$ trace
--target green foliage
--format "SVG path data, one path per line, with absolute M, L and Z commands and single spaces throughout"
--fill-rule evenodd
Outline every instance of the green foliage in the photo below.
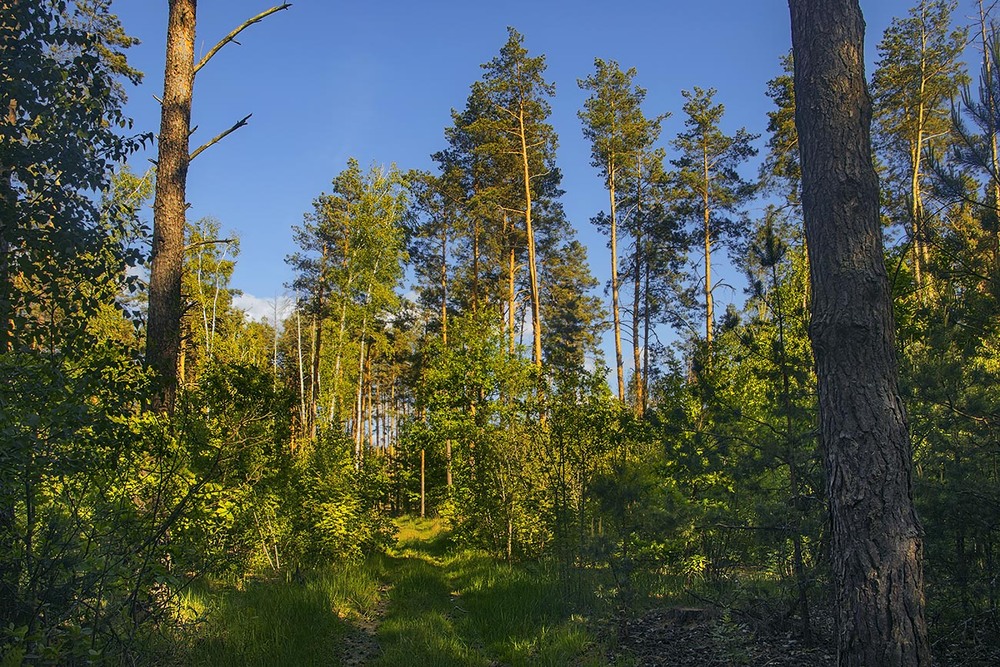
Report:
M 409 196 L 407 178 L 393 166 L 388 169 L 374 166 L 364 174 L 354 158 L 334 180 L 332 193 L 320 195 L 313 203 L 313 212 L 306 215 L 302 226 L 294 228 L 294 239 L 300 250 L 285 259 L 297 274 L 290 286 L 298 292 L 303 314 L 311 316 L 311 368 L 308 373 L 308 399 L 302 389 L 305 421 L 301 429 L 311 437 L 315 436 L 318 419 L 331 427 L 352 419 L 356 442 L 360 451 L 362 415 L 348 413 L 347 406 L 356 406 L 365 389 L 364 375 L 366 366 L 385 348 L 384 325 L 388 313 L 400 305 L 396 287 L 402 276 L 402 264 L 406 257 L 403 221 L 407 213 Z M 323 355 L 323 340 L 332 336 L 332 354 Z M 347 373 L 356 368 L 356 374 L 353 378 Z M 324 375 L 333 381 L 321 382 Z
M 1 50 L 0 195 L 0 651 L 6 664 L 76 664 L 166 659 L 162 635 L 180 645 L 189 664 L 302 663 L 331 658 L 348 628 L 333 610 L 355 618 L 373 613 L 383 578 L 394 578 L 379 664 L 566 664 L 584 659 L 591 637 L 579 609 L 630 619 L 654 594 L 680 600 L 690 591 L 727 609 L 754 603 L 809 632 L 809 609 L 824 600 L 826 524 L 809 325 L 809 269 L 800 228 L 793 80 L 787 73 L 770 81 L 769 142 L 761 180 L 785 202 L 754 223 L 743 212 L 755 189 L 740 172 L 755 152 L 747 130 L 725 135 L 714 89 L 687 91 L 671 174 L 656 143 L 664 116 L 645 118 L 635 72 L 601 60 L 580 86 L 591 93 L 579 115 L 615 210 L 595 220 L 616 233 L 622 323 L 633 344 L 630 406 L 610 395 L 598 348 L 604 314 L 586 256 L 563 212 L 544 56 L 531 56 L 514 29 L 454 117 L 434 175 L 348 163 L 294 231 L 296 310 L 282 327 L 247 322 L 231 301 L 238 241 L 219 238 L 221 223 L 205 218 L 187 229 L 184 292 L 188 304 L 179 409 L 170 418 L 147 413 L 151 379 L 137 361 L 141 340 L 133 274 L 147 232 L 138 219 L 151 181 L 115 166 L 137 143 L 125 137 L 123 81 L 139 79 L 123 55 L 131 43 L 104 0 L 44 1 L 0 8 Z M 1000 494 L 998 474 L 1000 227 L 997 222 L 996 109 L 1000 107 L 1000 45 L 989 39 L 977 98 L 966 88 L 960 113 L 946 114 L 950 95 L 967 77 L 956 59 L 965 33 L 950 28 L 951 2 L 926 0 L 885 32 L 874 87 L 888 218 L 910 226 L 914 247 L 891 250 L 904 388 L 914 437 L 916 499 L 925 523 L 929 602 L 943 622 L 997 623 Z M 715 285 L 707 274 L 713 249 L 722 240 L 747 278 L 746 302 L 727 308 L 711 342 L 687 331 L 671 346 L 658 342 L 663 322 L 680 330 L 701 289 L 709 307 Z M 404 522 L 400 550 L 393 550 L 394 516 L 424 502 L 437 523 Z M 705 243 L 705 277 L 680 286 L 693 238 Z M 923 216 L 922 159 L 932 161 L 936 214 Z M 415 304 L 399 296 L 407 260 L 418 283 Z M 717 642 L 740 649 L 736 626 L 724 615 Z M 540 367 L 516 341 L 540 330 Z
M 220 235 L 221 223 L 213 218 L 203 218 L 193 223 L 188 223 L 185 235 L 186 252 L 182 280 L 182 297 L 186 304 L 182 323 L 183 353 L 185 358 L 182 364 L 185 377 L 179 378 L 182 383 L 189 382 L 200 374 L 201 368 L 210 363 L 219 353 L 218 347 L 236 339 L 243 324 L 243 314 L 233 308 L 232 301 L 235 291 L 229 286 L 239 252 L 239 239 L 234 237 L 224 238 Z M 229 350 L 223 350 L 222 358 L 232 359 L 232 341 Z
M 0 11 L 0 32 L 5 46 L 0 50 L 0 106 L 4 111 L 0 126 L 0 249 L 0 341 L 4 350 L 31 346 L 64 347 L 82 328 L 99 302 L 100 290 L 88 288 L 117 282 L 127 258 L 125 249 L 105 234 L 93 195 L 109 187 L 113 167 L 138 145 L 138 139 L 120 136 L 132 123 L 123 113 L 124 95 L 119 79 L 123 76 L 136 83 L 141 75 L 127 66 L 123 50 L 134 42 L 123 34 L 118 20 L 103 1 L 70 3 L 48 1 L 7 3 Z
M 341 434 L 327 430 L 318 440 L 305 451 L 297 453 L 294 485 L 286 500 L 285 509 L 293 523 L 291 554 L 294 560 L 309 564 L 319 564 L 333 560 L 358 560 L 367 554 L 384 550 L 392 541 L 395 529 L 380 502 L 386 492 L 377 467 L 370 464 L 359 470 L 352 454 L 352 442 Z
M 894 19 L 884 33 L 878 49 L 880 58 L 873 76 L 872 88 L 876 112 L 875 119 L 880 155 L 887 160 L 891 177 L 904 179 L 886 190 L 906 190 L 914 162 L 923 154 L 941 154 L 949 141 L 951 102 L 969 80 L 964 67 L 959 59 L 968 41 L 968 29 L 952 27 L 952 15 L 959 4 L 953 0 L 920 0 L 909 12 L 907 17 Z
M 777 108 L 768 112 L 768 130 L 767 151 L 761 166 L 761 185 L 766 189 L 782 193 L 789 204 L 798 205 L 800 195 L 801 167 L 799 161 L 798 138 L 795 122 L 795 110 L 793 64 L 791 52 L 781 57 L 783 73 L 769 81 L 767 87 L 767 95 Z
M 544 496 L 537 474 L 544 446 L 544 433 L 538 429 L 539 408 L 535 392 L 538 382 L 534 367 L 522 356 L 510 354 L 495 323 L 482 317 L 453 319 L 455 344 L 432 352 L 425 369 L 422 399 L 426 412 L 426 424 L 441 449 L 445 440 L 453 440 L 453 464 L 456 477 L 449 518 L 456 527 L 456 536 L 509 557 L 537 550 L 548 538 L 538 531 L 537 504 Z M 404 450 L 412 451 L 421 444 L 419 440 L 403 445 Z M 420 428 L 412 430 L 426 442 L 428 431 Z
M 683 214 L 697 222 L 699 236 L 704 216 L 708 216 L 708 231 L 713 241 L 722 238 L 737 240 L 742 237 L 745 229 L 744 221 L 737 215 L 741 206 L 752 196 L 754 187 L 738 173 L 738 167 L 757 153 L 751 143 L 756 137 L 742 128 L 731 136 L 724 134 L 720 126 L 725 110 L 724 105 L 713 103 L 717 90 L 696 87 L 691 91 L 683 91 L 684 98 L 685 128 L 671 143 L 681 155 L 670 162 L 676 167 L 677 198 Z

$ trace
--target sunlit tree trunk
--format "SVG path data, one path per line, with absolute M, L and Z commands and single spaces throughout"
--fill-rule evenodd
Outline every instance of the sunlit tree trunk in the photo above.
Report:
M 641 336 L 640 332 L 641 320 L 642 282 L 643 268 L 649 261 L 644 249 L 645 237 L 643 228 L 642 209 L 642 159 L 640 155 L 637 159 L 636 181 L 635 244 L 633 275 L 632 332 L 633 364 L 633 371 L 635 387 L 635 413 L 640 416 L 644 415 L 645 399 L 645 381 L 643 360 L 641 354 Z
M 540 300 L 538 276 L 536 257 L 536 248 L 532 215 L 532 194 L 528 140 L 525 122 L 525 113 L 523 100 L 518 115 L 525 203 L 525 220 L 527 243 L 533 338 L 533 359 L 536 366 L 541 368 L 542 362 L 542 324 L 540 316 Z
M 608 160 L 608 174 L 607 185 L 609 192 L 610 220 L 611 287 L 612 297 L 613 331 L 615 346 L 617 387 L 619 401 L 624 402 L 625 398 L 623 359 L 621 332 L 621 322 L 619 296 L 618 262 L 617 251 L 617 208 L 616 187 L 617 171 L 615 161 L 615 157 L 612 153 Z
M 711 215 L 710 198 L 711 182 L 709 158 L 709 150 L 706 142 L 703 154 L 703 218 L 704 228 L 703 232 L 705 269 L 704 270 L 704 291 L 706 303 L 706 342 L 710 347 L 713 341 L 714 313 L 714 303 L 711 272 L 711 251 L 712 247 L 711 228 Z
M 181 289 L 186 211 L 186 183 L 189 160 L 190 120 L 194 73 L 194 49 L 197 0 L 170 0 L 167 36 L 166 57 L 154 203 L 154 227 L 151 256 L 146 347 L 147 364 L 158 373 L 160 388 L 154 399 L 153 410 L 171 413 L 176 400 L 181 311 Z

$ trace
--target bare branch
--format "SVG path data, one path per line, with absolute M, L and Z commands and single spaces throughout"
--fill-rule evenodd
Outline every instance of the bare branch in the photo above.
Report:
M 189 162 L 192 161 L 205 150 L 220 141 L 233 132 L 248 124 L 248 120 L 251 118 L 252 114 L 248 114 L 228 129 L 218 135 L 195 150 L 189 157 Z
M 186 245 L 183 250 L 188 251 L 200 247 L 208 245 L 221 244 L 228 244 L 233 243 L 236 239 L 214 239 L 210 240 L 206 240 L 191 244 Z
M 235 42 L 239 44 L 235 39 L 241 32 L 252 25 L 261 21 L 268 16 L 291 7 L 291 3 L 285 3 L 281 5 L 273 7 L 249 19 L 232 31 L 215 45 L 199 62 L 194 69 L 195 76 L 209 61 L 213 56 L 227 44 L 231 42 Z

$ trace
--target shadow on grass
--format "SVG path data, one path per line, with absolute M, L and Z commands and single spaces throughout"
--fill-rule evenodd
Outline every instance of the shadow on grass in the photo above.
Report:
M 454 666 L 467 665 L 489 665 L 491 661 L 478 653 L 474 645 L 456 622 L 456 611 L 446 574 L 441 567 L 418 551 L 408 548 L 402 556 L 389 557 L 386 566 L 392 582 L 388 610 L 379 628 L 378 635 L 382 655 L 372 664 L 382 666 L 401 665 Z M 436 552 L 438 548 L 432 547 L 428 552 Z
M 483 554 L 465 554 L 451 563 L 455 585 L 462 590 L 462 603 L 467 612 L 464 621 L 481 640 L 491 655 L 505 664 L 518 665 L 553 665 L 580 664 L 581 657 L 594 643 L 587 628 L 587 618 L 596 607 L 596 600 L 570 599 L 566 594 L 566 588 L 554 573 L 541 568 L 530 568 L 500 563 Z
M 280 581 L 253 581 L 243 589 L 219 585 L 191 593 L 188 603 L 192 608 L 205 614 L 205 620 L 191 639 L 182 664 L 226 667 L 241 665 L 330 665 L 332 656 L 338 655 L 345 638 L 352 630 L 348 618 L 371 614 L 377 604 L 379 592 L 378 569 L 374 564 L 331 566 L 315 573 L 303 584 Z
M 382 654 L 374 664 L 382 667 L 410 665 L 533 665 L 602 664 L 584 657 L 593 644 L 584 616 L 572 613 L 577 607 L 563 595 L 564 588 L 553 573 L 504 564 L 484 553 L 467 550 L 458 551 L 440 524 L 413 519 L 400 521 L 399 551 L 386 560 L 386 571 L 392 583 L 388 611 L 378 632 Z

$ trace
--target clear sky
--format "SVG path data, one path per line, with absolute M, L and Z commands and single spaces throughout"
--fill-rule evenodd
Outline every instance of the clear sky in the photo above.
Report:
M 429 155 L 442 148 L 452 108 L 463 108 L 470 86 L 505 42 L 507 25 L 523 33 L 530 55 L 545 54 L 548 80 L 556 84 L 551 120 L 560 138 L 557 161 L 564 174 L 564 209 L 589 249 L 591 270 L 603 284 L 609 276 L 605 238 L 593 231 L 588 219 L 606 206 L 606 196 L 576 115 L 586 96 L 576 81 L 592 73 L 595 56 L 638 69 L 637 83 L 647 89 L 646 114 L 672 113 L 663 130 L 664 145 L 682 128 L 682 89 L 718 88 L 717 100 L 726 105 L 725 131 L 741 128 L 763 135 L 771 104 L 765 94 L 767 81 L 780 73 L 779 57 L 790 49 L 788 9 L 785 0 L 634 0 L 622 3 L 554 0 L 487 2 L 445 0 L 349 2 L 295 0 L 292 7 L 245 31 L 239 41 L 224 48 L 198 76 L 195 85 L 192 149 L 252 111 L 251 123 L 193 161 L 188 181 L 189 219 L 212 216 L 242 240 L 233 286 L 263 300 L 283 294 L 291 275 L 283 259 L 294 250 L 290 231 L 352 155 L 363 165 L 394 162 L 402 169 L 432 167 Z M 139 131 L 156 131 L 160 113 L 152 95 L 161 96 L 168 3 L 164 0 L 116 0 L 114 6 L 127 32 L 143 40 L 130 54 L 133 65 L 146 73 L 144 84 L 132 92 L 129 109 Z M 240 22 L 277 3 L 269 0 L 203 0 L 199 3 L 197 53 L 203 54 Z M 866 55 L 870 75 L 877 42 L 893 16 L 905 16 L 911 1 L 873 0 L 861 3 L 868 25 Z M 717 293 L 721 303 L 743 299 L 739 289 Z M 132 159 L 136 171 L 148 169 L 150 153 Z M 956 19 L 972 14 L 972 3 L 964 0 Z M 747 176 L 756 174 L 756 163 L 747 169 Z

